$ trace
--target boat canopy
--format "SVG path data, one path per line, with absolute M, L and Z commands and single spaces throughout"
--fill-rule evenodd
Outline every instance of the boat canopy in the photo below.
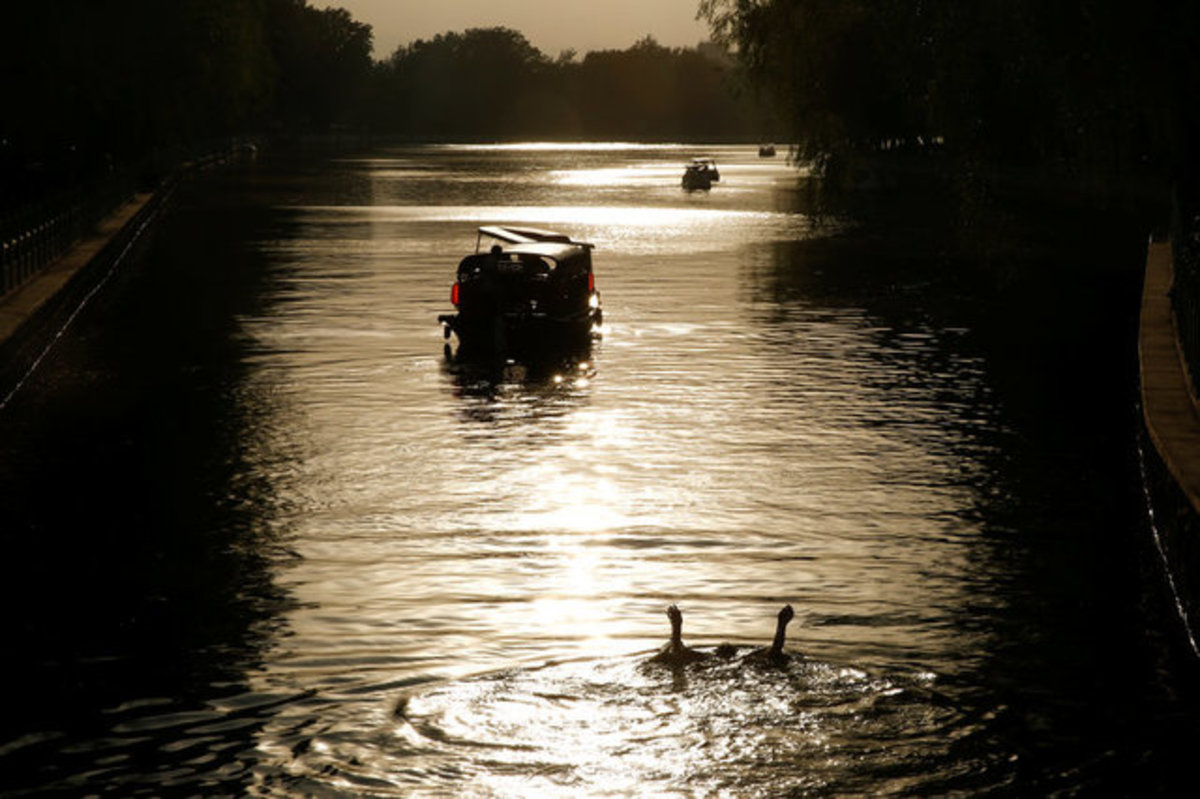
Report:
M 568 235 L 531 227 L 501 226 L 481 226 L 478 230 L 476 250 L 478 252 L 483 238 L 486 237 L 514 245 L 551 244 L 560 245 L 557 249 L 562 250 L 563 245 L 591 249 L 594 245 L 588 243 L 572 241 Z M 529 252 L 537 252 L 541 254 L 548 254 L 536 249 L 531 249 L 521 246 L 519 250 Z

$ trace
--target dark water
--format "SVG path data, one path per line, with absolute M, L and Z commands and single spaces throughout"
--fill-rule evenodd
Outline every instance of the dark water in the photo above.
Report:
M 690 148 L 617 146 L 420 148 L 247 166 L 189 183 L 152 239 L 115 273 L 0 415 L 6 712 L 0 715 L 0 792 L 7 794 L 408 796 L 1164 793 L 1192 774 L 1189 753 L 1197 731 L 1193 664 L 1176 656 L 1177 633 L 1150 550 L 1136 459 L 1132 327 L 1137 300 L 1137 247 L 1107 228 L 1091 249 L 1037 243 L 1001 266 L 951 257 L 919 230 L 883 233 L 842 216 L 805 216 L 797 172 L 748 148 L 711 148 L 724 178 L 710 193 L 683 194 L 678 182 Z M 446 360 L 436 314 L 447 311 L 452 270 L 482 223 L 548 226 L 592 242 L 607 326 L 602 340 L 569 363 L 473 367 Z M 683 607 L 685 640 L 698 647 L 766 644 L 781 604 L 796 607 L 788 648 L 805 656 L 779 671 L 722 663 L 678 672 L 641 665 L 667 635 L 665 605 Z

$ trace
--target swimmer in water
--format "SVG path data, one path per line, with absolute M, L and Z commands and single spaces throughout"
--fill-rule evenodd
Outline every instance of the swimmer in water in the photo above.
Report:
M 681 666 L 706 660 L 709 656 L 683 644 L 681 635 L 682 625 L 682 614 L 676 605 L 672 605 L 667 608 L 667 615 L 670 620 L 672 628 L 671 640 L 660 652 L 650 658 L 649 663 L 673 666 Z
M 777 615 L 777 625 L 774 640 L 770 646 L 761 648 L 750 653 L 743 659 L 746 663 L 779 667 L 785 667 L 793 657 L 784 651 L 784 647 L 787 624 L 795 617 L 793 609 L 790 604 L 784 606 Z

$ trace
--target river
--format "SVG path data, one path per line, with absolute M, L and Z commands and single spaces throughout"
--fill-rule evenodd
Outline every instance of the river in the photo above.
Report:
M 1014 274 L 950 257 L 917 233 L 894 240 L 847 214 L 807 214 L 804 172 L 749 147 L 594 145 L 385 147 L 361 156 L 264 159 L 189 180 L 151 237 L 107 280 L 0 415 L 0 496 L 4 497 L 5 682 L 11 706 L 0 726 L 0 794 L 271 796 L 704 796 L 1162 793 L 1187 776 L 1198 729 L 1192 663 L 1174 653 L 1177 633 L 1150 550 L 1137 462 L 1132 324 L 1137 302 L 1136 252 L 1103 244 L 1068 261 L 1033 250 Z M 562 364 L 462 364 L 439 330 L 458 258 L 474 249 L 476 227 L 503 222 L 551 228 L 591 243 L 606 327 L 591 349 Z M 644 663 L 668 638 L 667 604 L 683 609 L 685 641 L 705 652 L 726 641 L 743 653 L 770 642 L 779 608 L 793 606 L 786 669 L 758 669 L 733 658 L 675 670 Z M 715 157 L 723 178 L 708 192 L 681 191 L 682 165 L 695 154 Z

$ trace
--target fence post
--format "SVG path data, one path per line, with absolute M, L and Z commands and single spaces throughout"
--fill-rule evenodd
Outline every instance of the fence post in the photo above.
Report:
M 0 297 L 7 293 L 10 287 L 10 278 L 9 273 L 11 249 L 8 240 L 4 239 L 0 244 Z

